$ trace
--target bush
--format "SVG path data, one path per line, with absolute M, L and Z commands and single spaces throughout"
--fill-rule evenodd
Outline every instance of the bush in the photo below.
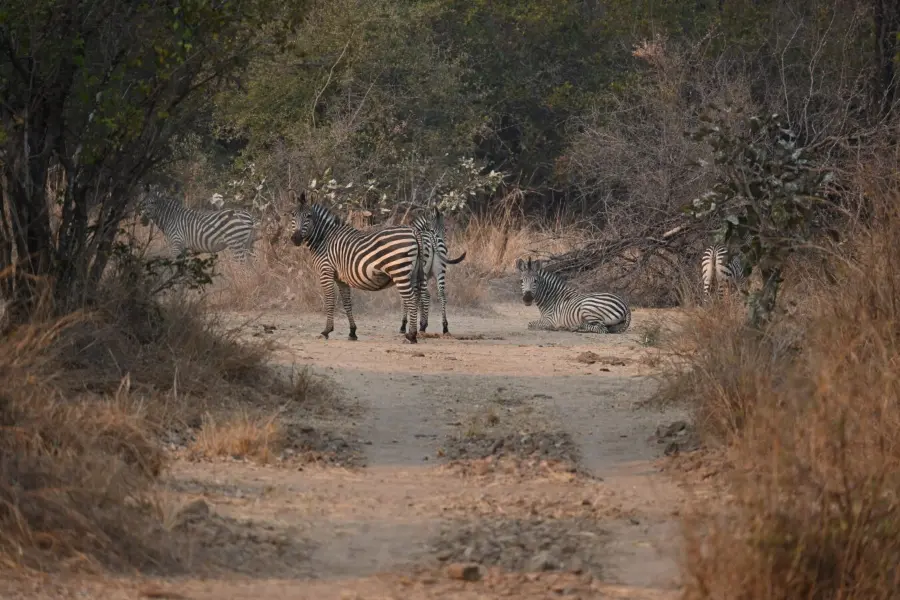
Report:
M 289 392 L 288 383 L 280 383 L 266 370 L 267 346 L 243 344 L 203 312 L 203 304 L 173 292 L 164 302 L 143 293 L 153 285 L 137 285 L 119 271 L 109 276 L 97 296 L 101 301 L 88 312 L 75 313 L 63 318 L 35 316 L 0 339 L 0 378 L 5 383 L 0 395 L 0 564 L 47 570 L 74 563 L 117 568 L 175 565 L 177 561 L 152 509 L 151 486 L 167 462 L 159 436 L 200 419 L 202 411 Z M 48 301 L 45 315 L 56 314 Z
M 900 240 L 900 211 L 895 193 L 876 199 L 871 228 L 858 227 L 844 247 L 834 247 L 832 263 L 836 284 L 802 282 L 807 294 L 793 315 L 779 314 L 763 332 L 753 335 L 739 325 L 739 317 L 700 312 L 687 328 L 695 354 L 682 353 L 688 368 L 670 382 L 664 393 L 689 399 L 708 437 L 730 440 L 734 468 L 728 509 L 720 512 L 701 507 L 686 520 L 685 598 L 747 599 L 816 598 L 870 599 L 900 597 L 900 382 L 900 274 L 892 262 Z

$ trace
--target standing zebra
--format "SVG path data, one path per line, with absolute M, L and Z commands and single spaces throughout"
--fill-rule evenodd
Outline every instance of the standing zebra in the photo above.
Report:
M 443 215 L 437 207 L 431 207 L 426 214 L 419 215 L 412 223 L 412 227 L 419 231 L 423 241 L 423 270 L 426 276 L 422 283 L 420 313 L 420 332 L 425 332 L 428 325 L 428 317 L 431 298 L 427 287 L 428 279 L 436 279 L 438 294 L 441 304 L 443 333 L 448 335 L 449 331 L 446 310 L 445 274 L 447 264 L 457 264 L 464 260 L 467 254 L 463 252 L 457 259 L 449 259 L 447 245 L 445 239 L 445 229 Z M 404 313 L 400 329 L 400 333 L 406 333 L 407 319 Z
M 734 255 L 729 262 L 727 249 L 723 246 L 716 244 L 706 248 L 701 259 L 701 277 L 704 297 L 711 297 L 711 291 L 715 291 L 717 297 L 720 298 L 724 295 L 726 286 L 729 282 L 739 290 L 743 282 L 744 275 L 742 263 L 739 257 Z
M 631 322 L 631 311 L 625 301 L 615 294 L 607 293 L 584 293 L 570 286 L 558 275 L 543 270 L 542 262 L 530 258 L 526 261 L 520 258 L 516 262 L 516 267 L 520 274 L 524 304 L 529 306 L 535 301 L 540 311 L 541 319 L 528 323 L 528 329 L 553 330 L 563 330 L 587 333 L 621 333 L 627 330 Z
M 315 255 L 315 264 L 323 291 L 327 325 L 321 335 L 327 339 L 334 329 L 335 285 L 339 290 L 350 328 L 349 340 L 357 340 L 355 323 L 352 313 L 350 287 L 370 291 L 379 291 L 395 284 L 403 301 L 404 311 L 415 324 L 423 279 L 422 240 L 417 230 L 407 226 L 396 226 L 368 232 L 362 232 L 344 223 L 325 207 L 316 203 L 307 204 L 305 193 L 301 193 L 291 226 L 293 230 L 291 240 L 296 247 L 305 243 Z M 414 327 L 405 337 L 411 343 L 417 343 L 417 335 Z
M 232 250 L 239 261 L 244 261 L 248 255 L 252 255 L 256 234 L 256 220 L 248 211 L 239 209 L 209 210 L 198 210 L 185 207 L 177 199 L 165 197 L 159 190 L 151 190 L 143 196 L 138 206 L 138 211 L 145 226 L 151 221 L 161 230 L 172 247 L 175 257 L 179 256 L 187 250 L 210 253 L 217 253 L 227 248 Z

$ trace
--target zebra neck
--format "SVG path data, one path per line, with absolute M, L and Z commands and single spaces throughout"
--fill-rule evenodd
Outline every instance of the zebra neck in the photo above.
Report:
M 338 236 L 340 236 L 345 239 L 351 239 L 363 234 L 351 226 L 337 221 L 331 221 L 329 222 L 321 222 L 310 238 L 308 244 L 311 250 L 315 253 L 320 254 L 326 252 L 328 242 Z

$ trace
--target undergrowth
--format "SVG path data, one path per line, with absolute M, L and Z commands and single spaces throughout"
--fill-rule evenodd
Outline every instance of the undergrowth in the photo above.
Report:
M 806 598 L 883 599 L 900 597 L 900 335 L 900 274 L 893 259 L 900 244 L 900 206 L 896 187 L 872 201 L 873 219 L 854 228 L 845 245 L 828 247 L 827 259 L 795 270 L 784 297 L 785 310 L 762 332 L 744 328 L 745 312 L 732 305 L 696 310 L 673 351 L 679 365 L 662 390 L 663 398 L 687 401 L 707 442 L 728 444 L 730 497 L 726 506 L 702 503 L 685 519 L 684 598 L 749 600 Z
M 177 568 L 180 556 L 177 541 L 167 538 L 153 509 L 154 482 L 168 462 L 162 441 L 171 431 L 200 429 L 200 446 L 204 444 L 203 414 L 224 422 L 238 407 L 270 405 L 320 393 L 321 385 L 305 382 L 306 373 L 298 374 L 293 382 L 279 380 L 265 364 L 271 350 L 265 344 L 240 341 L 235 332 L 227 330 L 196 296 L 170 292 L 164 300 L 146 295 L 147 287 L 120 270 L 107 277 L 91 309 L 59 318 L 49 309 L 0 338 L 0 472 L 0 567 L 51 570 L 66 568 Z M 259 448 L 237 448 L 252 454 Z

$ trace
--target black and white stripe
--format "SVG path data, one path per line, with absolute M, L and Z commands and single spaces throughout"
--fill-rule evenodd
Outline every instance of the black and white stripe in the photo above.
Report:
M 148 190 L 139 203 L 138 210 L 145 225 L 151 221 L 162 231 L 171 246 L 176 257 L 188 250 L 213 254 L 229 248 L 241 262 L 249 255 L 253 255 L 253 247 L 257 233 L 257 221 L 248 211 L 240 209 L 200 210 L 184 207 L 182 203 L 176 199 L 164 196 L 159 190 Z
M 431 207 L 426 214 L 419 215 L 413 222 L 411 226 L 419 231 L 422 236 L 425 279 L 422 283 L 420 314 L 420 331 L 425 332 L 427 328 L 431 297 L 427 285 L 429 279 L 435 279 L 442 312 L 442 328 L 444 335 L 449 333 L 448 323 L 446 311 L 446 285 L 445 281 L 446 265 L 451 264 L 457 264 L 463 261 L 467 255 L 465 251 L 457 259 L 449 259 L 447 245 L 445 239 L 445 228 L 443 215 L 437 207 Z M 407 325 L 406 315 L 404 315 L 400 329 L 400 333 L 405 333 Z
M 530 259 L 526 260 L 518 259 L 516 265 L 521 277 L 523 303 L 529 306 L 534 302 L 539 307 L 541 318 L 528 324 L 528 329 L 555 330 L 563 330 L 589 333 L 621 333 L 627 330 L 631 322 L 631 310 L 625 301 L 617 295 L 609 293 L 584 293 L 570 286 L 559 275 L 543 270 L 543 262 Z
M 718 298 L 722 298 L 729 284 L 737 289 L 741 288 L 744 277 L 743 266 L 739 257 L 734 255 L 729 261 L 727 248 L 717 244 L 705 249 L 701 259 L 701 279 L 704 298 L 710 297 L 713 290 Z
M 413 227 L 395 226 L 374 231 L 362 232 L 344 223 L 325 207 L 316 203 L 306 204 L 305 192 L 300 197 L 293 219 L 291 240 L 297 246 L 305 243 L 313 253 L 325 300 L 326 326 L 321 335 L 327 339 L 334 328 L 335 286 L 339 289 L 350 327 L 349 340 L 356 340 L 356 326 L 352 313 L 350 287 L 368 291 L 377 291 L 396 285 L 402 299 L 405 313 L 415 324 L 424 276 L 420 234 Z M 405 335 L 408 342 L 417 343 L 417 335 L 414 329 Z

